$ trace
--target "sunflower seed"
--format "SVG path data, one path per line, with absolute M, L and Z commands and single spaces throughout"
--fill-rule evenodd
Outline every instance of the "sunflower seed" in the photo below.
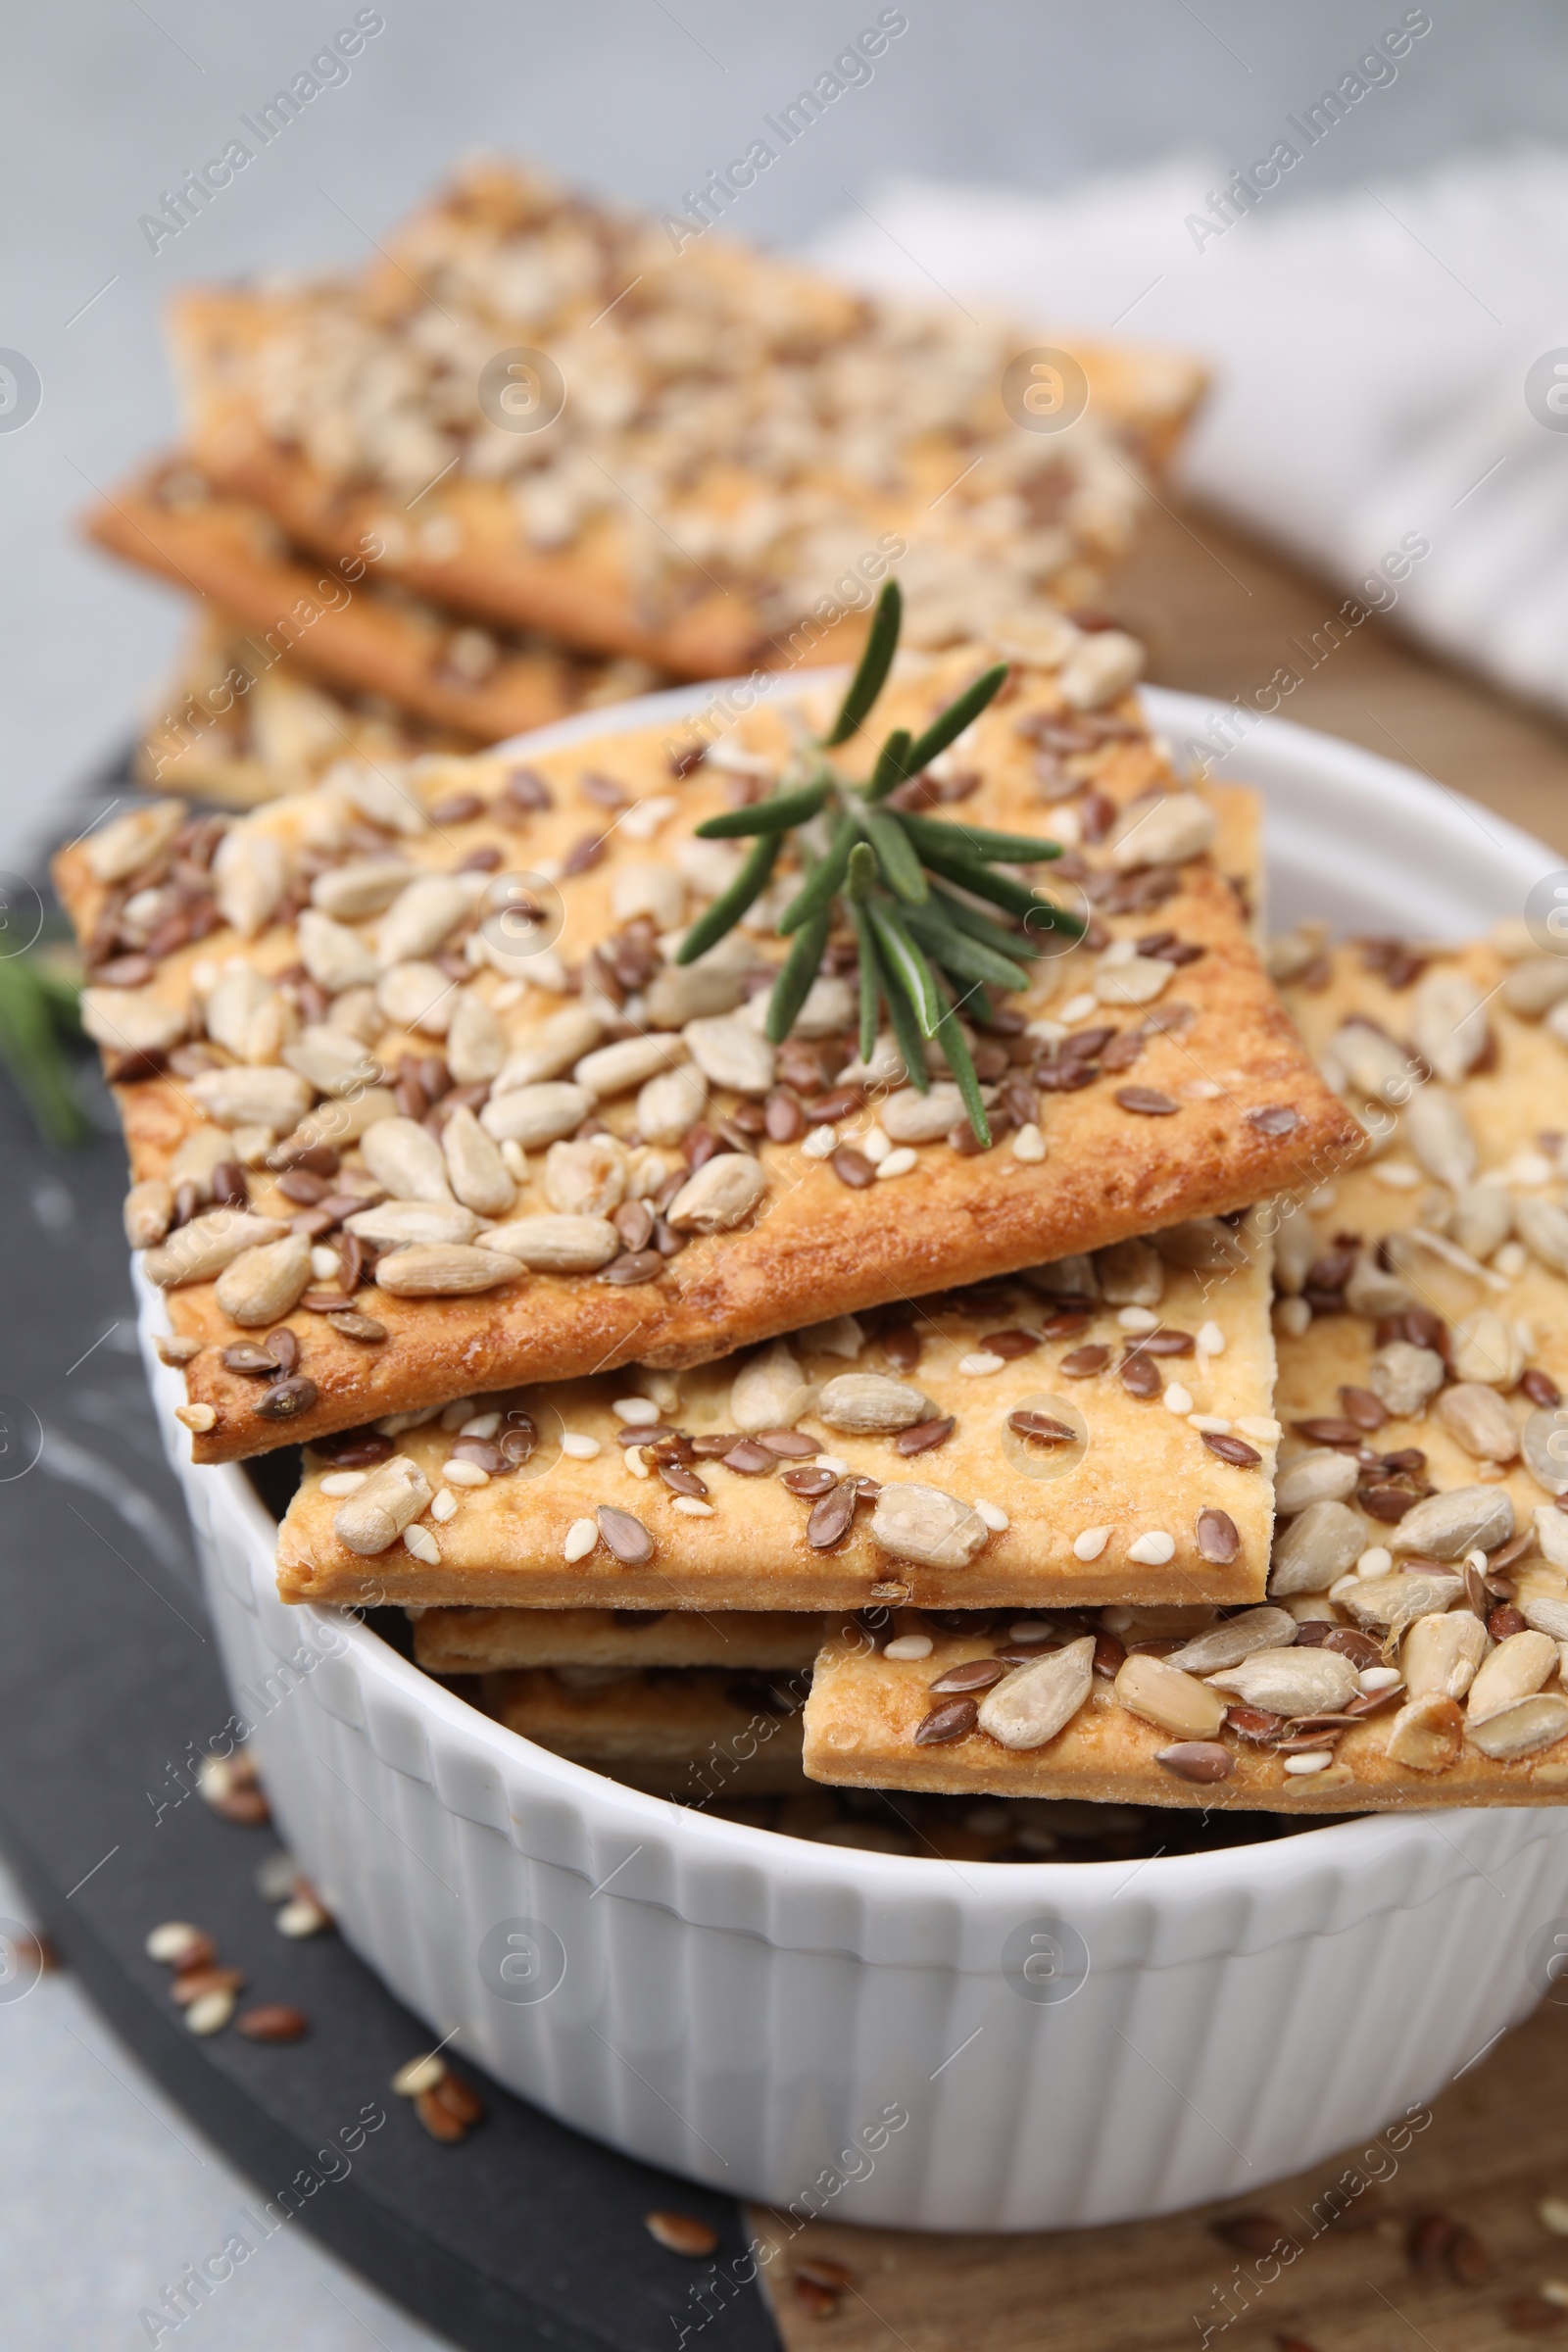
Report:
M 378 1248 L 393 1250 L 415 1244 L 466 1244 L 476 1239 L 479 1222 L 472 1211 L 449 1200 L 441 1202 L 393 1200 L 351 1214 L 345 1221 L 346 1232 Z
M 1545 1632 L 1528 1629 L 1508 1636 L 1487 1654 L 1474 1675 L 1469 1690 L 1467 1714 L 1471 1729 L 1541 1690 L 1558 1665 L 1557 1644 Z
M 1375 1350 L 1370 1361 L 1369 1386 L 1393 1418 L 1413 1418 L 1421 1413 L 1429 1399 L 1444 1383 L 1445 1368 L 1442 1356 L 1432 1349 L 1419 1347 L 1405 1340 L 1396 1340 Z
M 1365 1544 L 1365 1526 L 1358 1514 L 1337 1499 L 1322 1499 L 1308 1504 L 1276 1541 L 1268 1589 L 1271 1597 L 1325 1591 L 1353 1565 Z
M 650 1144 L 676 1144 L 702 1116 L 708 1102 L 708 1079 L 696 1062 L 687 1062 L 658 1074 L 645 1083 L 637 1099 L 635 1121 L 639 1134 Z
M 850 1373 L 836 1377 L 821 1390 L 816 1408 L 819 1416 L 831 1428 L 858 1435 L 892 1434 L 933 1418 L 936 1410 L 932 1400 L 914 1387 L 880 1374 Z
M 376 1122 L 361 1140 L 362 1156 L 370 1173 L 395 1200 L 421 1201 L 450 1205 L 452 1200 L 441 1145 L 425 1128 L 411 1118 L 397 1116 Z
M 1227 1619 L 1194 1638 L 1166 1659 L 1166 1663 L 1200 1677 L 1238 1664 L 1257 1650 L 1287 1647 L 1294 1639 L 1295 1621 L 1287 1611 L 1260 1606 Z
M 870 1523 L 871 1538 L 885 1552 L 925 1566 L 956 1569 L 966 1566 L 987 1541 L 989 1532 L 977 1511 L 971 1506 L 936 1488 L 915 1484 L 889 1483 L 877 1495 Z
M 485 1133 L 472 1109 L 461 1104 L 447 1120 L 440 1138 L 449 1183 L 458 1200 L 470 1210 L 492 1217 L 504 1217 L 515 1201 L 516 1188 L 495 1142 Z
M 1178 1739 L 1210 1740 L 1223 1727 L 1227 1702 L 1205 1683 L 1151 1654 L 1129 1655 L 1117 1672 L 1112 1688 L 1118 1705 Z
M 524 1150 L 538 1149 L 570 1136 L 596 1107 L 596 1098 L 586 1086 L 557 1081 L 520 1085 L 501 1094 L 494 1092 L 479 1116 L 482 1128 L 498 1143 L 512 1141 Z
M 1544 1266 L 1558 1274 L 1568 1274 L 1568 1210 L 1534 1195 L 1523 1193 L 1516 1197 L 1514 1206 L 1515 1228 L 1524 1244 Z
M 1483 1753 L 1496 1760 L 1508 1760 L 1539 1751 L 1568 1736 L 1568 1698 L 1557 1692 L 1543 1692 L 1514 1702 L 1479 1724 L 1470 1722 L 1467 1737 Z
M 222 1127 L 263 1126 L 283 1135 L 295 1128 L 309 1110 L 314 1093 L 308 1082 L 293 1071 L 277 1067 L 237 1067 L 204 1070 L 187 1083 L 189 1091 L 210 1120 Z
M 792 1429 L 813 1401 L 813 1391 L 806 1381 L 799 1362 L 784 1340 L 778 1340 L 750 1359 L 730 1384 L 728 1414 L 733 1426 L 742 1433 Z
M 1044 1745 L 1065 1727 L 1089 1696 L 1093 1682 L 1094 1636 L 1074 1641 L 1011 1675 L 979 1703 L 978 1726 L 1005 1748 L 1030 1751 Z
M 374 1278 L 378 1287 L 395 1297 L 454 1297 L 480 1293 L 516 1278 L 524 1271 L 518 1260 L 478 1247 L 456 1245 L 411 1245 L 380 1259 Z
M 675 1231 L 710 1234 L 729 1230 L 743 1222 L 764 1199 L 768 1188 L 766 1174 L 759 1161 L 748 1154 L 728 1152 L 707 1161 L 676 1194 L 665 1212 L 666 1221 Z
M 280 1240 L 289 1230 L 284 1223 L 223 1206 L 190 1220 L 156 1248 L 148 1250 L 142 1261 L 147 1279 L 159 1287 L 171 1288 L 212 1280 L 245 1250 Z
M 1294 1646 L 1261 1649 L 1209 1677 L 1212 1686 L 1235 1692 L 1246 1704 L 1289 1719 L 1341 1709 L 1358 1692 L 1357 1670 L 1348 1659 L 1325 1648 Z
M 1538 1017 L 1568 997 L 1568 957 L 1552 955 L 1528 957 L 1512 965 L 1503 982 L 1502 999 L 1509 1009 L 1529 1017 Z
M 1344 1606 L 1359 1624 L 1385 1628 L 1395 1636 L 1418 1618 L 1445 1612 L 1464 1593 L 1462 1577 L 1423 1571 L 1410 1571 L 1356 1579 L 1346 1584 L 1340 1596 Z
M 1455 1324 L 1452 1335 L 1452 1367 L 1454 1379 L 1461 1384 L 1485 1384 L 1501 1390 L 1514 1387 L 1524 1367 L 1524 1352 L 1510 1325 L 1494 1312 L 1484 1308 Z
M 1513 1200 L 1504 1185 L 1482 1183 L 1467 1185 L 1456 1194 L 1447 1233 L 1456 1245 L 1475 1260 L 1486 1262 L 1507 1239 L 1513 1227 Z
M 599 1216 L 542 1213 L 517 1218 L 486 1231 L 483 1246 L 515 1259 L 533 1271 L 561 1273 L 597 1272 L 618 1254 L 623 1244 L 612 1221 Z
M 910 1088 L 902 1088 L 888 1097 L 881 1106 L 881 1126 L 895 1144 L 913 1145 L 938 1141 L 966 1116 L 962 1096 L 956 1085 L 943 1081 L 933 1084 L 925 1096 Z
M 383 970 L 431 957 L 467 914 L 473 902 L 470 890 L 455 877 L 438 874 L 423 874 L 404 887 L 388 907 L 377 929 L 376 956 Z M 342 909 L 328 906 L 326 911 L 336 913 Z
M 1443 1560 L 1462 1559 L 1473 1547 L 1490 1550 L 1508 1541 L 1515 1531 L 1514 1503 L 1505 1489 L 1479 1484 L 1432 1495 L 1414 1505 L 1387 1537 L 1390 1550 Z
M 1518 1454 L 1520 1442 L 1509 1412 L 1494 1388 L 1464 1381 L 1440 1393 L 1434 1411 L 1436 1419 L 1475 1459 L 1507 1462 Z
M 1531 1473 L 1548 1494 L 1561 1494 L 1568 1492 L 1568 1404 L 1539 1407 L 1528 1416 L 1521 1433 L 1521 1451 Z
M 1485 1626 L 1468 1608 L 1420 1617 L 1408 1626 L 1400 1652 L 1399 1665 L 1410 1699 L 1437 1692 L 1456 1700 L 1465 1694 L 1491 1645 Z
M 168 1233 L 173 1210 L 173 1187 L 163 1178 L 150 1178 L 133 1185 L 125 1197 L 122 1211 L 123 1228 L 127 1244 L 132 1250 L 150 1250 L 163 1241 Z
M 395 1455 L 374 1469 L 362 1488 L 340 1504 L 333 1518 L 333 1532 L 346 1548 L 362 1556 L 372 1556 L 385 1551 L 429 1505 L 433 1492 L 422 1471 L 411 1457 Z
M 712 1085 L 740 1094 L 760 1098 L 766 1095 L 773 1085 L 777 1054 L 772 1045 L 742 1019 L 730 1015 L 691 1020 L 681 1033 L 693 1060 Z
M 1359 1472 L 1353 1456 L 1332 1448 L 1315 1448 L 1294 1458 L 1278 1470 L 1275 1483 L 1276 1510 L 1283 1516 L 1293 1516 L 1318 1501 L 1347 1502 L 1355 1490 Z
M 1405 1112 L 1406 1137 L 1422 1168 L 1437 1181 L 1458 1191 L 1471 1182 L 1477 1167 L 1477 1145 L 1458 1096 L 1430 1084 L 1412 1095 Z
M 1457 1761 L 1464 1740 L 1464 1718 L 1454 1699 L 1437 1691 L 1430 1691 L 1403 1704 L 1393 1719 L 1384 1747 L 1389 1762 L 1407 1769 L 1435 1773 L 1448 1769 Z
M 602 1034 L 603 1024 L 598 1015 L 580 1004 L 569 1005 L 529 1032 L 506 1060 L 492 1086 L 492 1098 L 558 1078 L 592 1050 Z
M 271 1325 L 292 1310 L 311 1281 L 311 1244 L 304 1235 L 288 1234 L 275 1241 L 244 1250 L 228 1264 L 217 1280 L 216 1297 L 219 1307 L 232 1321 L 246 1328 Z
M 582 1057 L 572 1068 L 573 1083 L 597 1100 L 612 1098 L 641 1085 L 662 1070 L 685 1059 L 688 1052 L 684 1038 L 664 1033 L 628 1038 L 600 1048 Z
M 446 1055 L 454 1083 L 465 1086 L 496 1080 L 507 1058 L 507 1037 L 490 1005 L 471 986 L 461 990 L 447 1035 Z
M 179 800 L 164 800 L 148 808 L 134 808 L 88 838 L 83 852 L 94 880 L 108 884 L 125 880 L 163 855 L 187 819 L 188 809 Z
M 1176 866 L 1207 852 L 1218 825 L 1215 811 L 1195 794 L 1177 792 L 1131 804 L 1124 809 L 1111 834 L 1109 846 L 1111 863 L 1118 872 L 1129 872 L 1145 866 Z
M 1486 1047 L 1488 1034 L 1480 993 L 1466 974 L 1455 968 L 1433 967 L 1423 976 L 1415 992 L 1412 1008 L 1412 1043 L 1441 1082 L 1456 1086 L 1474 1065 Z

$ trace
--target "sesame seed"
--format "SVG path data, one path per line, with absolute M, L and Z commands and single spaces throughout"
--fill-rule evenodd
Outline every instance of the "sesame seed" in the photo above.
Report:
M 647 1479 L 652 1475 L 642 1447 L 638 1445 L 624 1448 L 623 1459 L 625 1467 L 629 1474 L 640 1479 Z
M 1306 1300 L 1298 1297 L 1290 1297 L 1277 1301 L 1275 1312 L 1279 1329 L 1284 1336 L 1298 1338 L 1304 1335 L 1312 1320 L 1311 1309 Z
M 908 1173 L 917 1165 L 918 1155 L 912 1147 L 906 1146 L 893 1149 L 876 1166 L 877 1180 L 897 1178 Z
M 1402 1680 L 1397 1668 L 1380 1666 L 1366 1668 L 1359 1673 L 1357 1679 L 1359 1689 L 1363 1693 L 1372 1694 L 1396 1688 Z
M 365 1484 L 368 1474 L 364 1471 L 342 1471 L 328 1474 L 320 1480 L 320 1494 L 335 1499 L 349 1496 Z
M 461 1457 L 452 1457 L 443 1466 L 443 1475 L 450 1485 L 468 1488 L 479 1488 L 489 1484 L 489 1474 L 480 1466 Z
M 329 1916 L 312 1896 L 302 1893 L 295 1896 L 278 1910 L 274 1923 L 277 1931 L 292 1940 L 305 1939 L 320 1932 L 331 1924 Z
M 1189 1425 L 1200 1434 L 1226 1435 L 1232 1431 L 1232 1422 L 1222 1416 L 1195 1412 L 1188 1413 Z M 1168 1389 L 1165 1394 L 1168 1404 L 1172 1391 Z
M 1175 1546 L 1174 1539 L 1165 1531 L 1151 1531 L 1136 1539 L 1128 1548 L 1128 1559 L 1140 1565 L 1164 1565 L 1174 1556 Z
M 1405 1161 L 1377 1161 L 1370 1171 L 1375 1181 L 1390 1189 L 1398 1190 L 1412 1190 L 1418 1187 L 1422 1180 L 1420 1169 Z
M 488 1441 L 495 1436 L 500 1427 L 502 1417 L 499 1410 L 492 1410 L 466 1419 L 461 1422 L 459 1432 L 462 1437 Z
M 694 1496 L 677 1495 L 672 1498 L 672 1508 L 678 1512 L 688 1516 L 714 1516 L 714 1507 L 711 1503 Z
M 1083 1530 L 1074 1540 L 1072 1546 L 1075 1557 L 1082 1561 L 1091 1561 L 1102 1555 L 1108 1542 L 1111 1530 L 1107 1525 Z
M 1037 1164 L 1043 1161 L 1047 1153 L 1046 1139 L 1038 1124 L 1031 1121 L 1020 1127 L 1013 1138 L 1011 1147 L 1013 1157 L 1027 1164 Z
M 961 1356 L 956 1367 L 961 1375 L 973 1377 L 983 1377 L 1004 1369 L 1006 1358 L 989 1351 L 981 1350 Z
M 1203 1078 L 1197 1078 L 1182 1085 L 1180 1092 L 1186 1098 L 1199 1101 L 1209 1101 L 1218 1099 L 1223 1091 L 1220 1085 L 1215 1081 Z
M 973 1508 L 989 1530 L 994 1533 L 1004 1531 L 1011 1524 L 1005 1511 L 984 1499 L 976 1499 Z
M 1528 1264 L 1528 1252 L 1521 1243 L 1511 1240 L 1502 1245 L 1494 1253 L 1491 1262 L 1494 1268 L 1507 1280 L 1515 1280 L 1524 1273 Z
M 584 1434 L 573 1432 L 565 1432 L 561 1440 L 563 1452 L 573 1459 L 590 1460 L 596 1458 L 602 1450 L 599 1441 Z
M 442 1556 L 436 1540 L 427 1530 L 417 1525 L 412 1525 L 404 1531 L 403 1542 L 406 1548 L 411 1554 L 424 1564 L 433 1566 L 439 1564 Z
M 232 2018 L 236 2004 L 235 1992 L 225 1987 L 204 1993 L 185 2010 L 185 2026 L 194 2035 L 207 2036 L 221 2031 Z
M 1325 1184 L 1308 1196 L 1302 1205 L 1309 1213 L 1316 1214 L 1325 1213 L 1336 1205 L 1338 1195 L 1337 1187 L 1332 1184 Z
M 175 1418 L 195 1434 L 205 1434 L 215 1428 L 217 1417 L 216 1410 L 210 1403 L 181 1404 L 174 1408 Z
M 823 1125 L 810 1129 L 800 1146 L 804 1155 L 814 1160 L 826 1160 L 837 1148 L 838 1140 L 836 1129 L 830 1125 Z
M 447 2070 L 445 2060 L 433 2052 L 407 2062 L 392 2078 L 390 2085 L 396 2095 L 411 2099 L 435 2087 L 445 2077 Z
M 652 1399 L 640 1396 L 615 1399 L 611 1408 L 624 1425 L 650 1427 L 657 1425 L 661 1418 L 660 1409 Z
M 930 1637 L 920 1634 L 907 1634 L 897 1638 L 888 1643 L 883 1654 L 888 1658 L 897 1661 L 913 1661 L 927 1658 L 932 1652 L 934 1644 Z
M 336 1250 L 323 1245 L 316 1245 L 310 1251 L 311 1270 L 317 1281 L 331 1282 L 340 1273 L 341 1263 Z
M 598 1541 L 597 1523 L 592 1518 L 580 1518 L 572 1523 L 566 1534 L 563 1548 L 564 1559 L 568 1563 L 579 1561 L 595 1548 Z
M 1159 1322 L 1158 1315 L 1145 1306 L 1128 1305 L 1118 1310 L 1116 1319 L 1119 1327 L 1135 1334 L 1142 1334 L 1157 1329 Z
M 1325 1749 L 1287 1756 L 1283 1766 L 1287 1774 L 1300 1776 L 1314 1774 L 1326 1768 L 1333 1759 L 1330 1752 Z
M 812 1467 L 828 1471 L 839 1477 L 849 1474 L 850 1465 L 846 1460 L 826 1453 L 815 1456 Z
M 858 1143 L 863 1155 L 875 1165 L 880 1166 L 894 1150 L 891 1140 L 879 1126 L 874 1125 Z
M 430 1516 L 440 1524 L 447 1524 L 457 1515 L 458 1500 L 449 1488 L 443 1487 L 437 1493 L 430 1506 Z
M 1393 1557 L 1391 1550 L 1384 1545 L 1372 1545 L 1362 1552 L 1357 1559 L 1355 1566 L 1357 1576 L 1365 1578 L 1380 1577 L 1392 1571 Z
M 1237 1430 L 1245 1436 L 1262 1443 L 1276 1443 L 1283 1435 L 1280 1423 L 1271 1416 L 1240 1416 L 1236 1423 Z
M 1196 1346 L 1200 1352 L 1211 1355 L 1223 1354 L 1226 1345 L 1225 1333 L 1215 1321 L 1207 1320 L 1200 1327 L 1196 1337 Z
M 1173 1382 L 1165 1388 L 1162 1400 L 1166 1408 L 1175 1414 L 1184 1416 L 1193 1412 L 1194 1400 L 1191 1392 L 1179 1383 Z
M 1069 1026 L 1088 1017 L 1098 1009 L 1098 1000 L 1092 993 L 1082 992 L 1075 995 L 1059 1007 L 1058 1017 L 1061 1022 Z

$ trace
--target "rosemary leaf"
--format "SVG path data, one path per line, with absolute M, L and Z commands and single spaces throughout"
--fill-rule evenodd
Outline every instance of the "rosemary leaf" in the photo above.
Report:
M 881 749 L 870 779 L 862 791 L 865 801 L 876 803 L 888 796 L 898 785 L 906 780 L 908 772 L 905 763 L 911 738 L 908 729 L 898 729 L 889 736 Z
M 779 854 L 783 836 L 777 831 L 761 835 L 748 855 L 734 882 L 690 928 L 676 958 L 677 964 L 688 965 L 723 938 L 764 889 Z
M 983 1102 L 978 1079 L 970 1054 L 952 1006 L 944 1007 L 935 1033 L 948 1061 L 950 1069 L 963 1099 L 971 1129 L 982 1146 L 989 1148 L 992 1142 L 992 1133 Z
M 902 624 L 902 595 L 896 580 L 889 578 L 882 591 L 860 662 L 847 691 L 832 731 L 823 740 L 827 749 L 841 744 L 856 733 L 881 694 L 894 657 Z
M 931 1079 L 925 1062 L 924 1046 L 916 1008 L 877 949 L 882 993 L 888 1008 L 890 1024 L 908 1083 L 923 1096 L 930 1091 Z
M 915 851 L 897 816 L 857 803 L 854 808 L 854 818 L 873 847 L 885 878 L 896 895 L 909 905 L 922 906 L 930 896 L 930 886 Z
M 1012 992 L 1027 987 L 1028 975 L 1023 967 L 985 944 L 968 937 L 950 921 L 942 909 L 933 904 L 907 910 L 906 920 L 910 931 L 931 956 L 953 976 Z
M 831 919 L 831 907 L 820 909 L 797 934 L 771 993 L 764 1031 L 771 1044 L 781 1045 L 788 1036 L 817 975 L 828 939 Z
M 825 854 L 817 862 L 802 888 L 788 906 L 778 921 L 777 929 L 781 936 L 790 936 L 817 913 L 827 907 L 844 882 L 857 836 L 854 820 L 847 815 L 840 819 Z
M 934 1037 L 943 1007 L 927 958 L 906 929 L 896 906 L 873 899 L 868 909 L 880 948 L 892 975 L 909 999 L 923 1038 Z
M 1028 960 L 1038 959 L 1045 952 L 1021 930 L 1007 927 L 990 917 L 939 881 L 933 887 L 933 902 L 953 925 L 967 936 L 1005 957 Z
M 995 664 L 954 701 L 910 746 L 905 763 L 906 775 L 918 774 L 979 715 L 995 697 L 1008 674 L 1008 663 Z
M 864 902 L 870 898 L 877 878 L 877 865 L 875 854 L 866 841 L 856 842 L 851 852 L 847 875 L 847 889 L 852 902 Z
M 879 1001 L 886 988 L 885 975 L 866 906 L 862 898 L 852 897 L 850 904 L 858 945 L 859 974 L 859 1017 L 858 1047 L 859 1061 L 868 1062 L 875 1049 Z
M 1061 845 L 1052 841 L 971 825 L 959 820 L 935 819 L 910 812 L 902 812 L 903 821 L 917 849 L 924 850 L 929 839 L 939 847 L 951 844 L 985 861 L 1001 859 L 1018 863 L 1046 862 L 1061 857 Z
M 825 780 L 705 819 L 693 830 L 699 839 L 734 839 L 785 830 L 808 821 L 825 806 L 832 786 Z
M 925 864 L 934 872 L 977 897 L 984 898 L 1018 916 L 1028 915 L 1047 906 L 1028 886 L 999 872 L 981 860 L 966 856 L 958 843 L 951 847 L 945 842 L 923 848 L 921 855 Z

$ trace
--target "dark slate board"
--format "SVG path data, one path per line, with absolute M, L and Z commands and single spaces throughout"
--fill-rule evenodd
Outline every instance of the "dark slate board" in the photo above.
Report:
M 661 2206 L 702 2216 L 720 2233 L 719 2265 L 744 2254 L 745 2214 L 735 2203 L 617 2155 L 480 2078 L 488 2120 L 455 2150 L 435 2145 L 388 2086 L 395 2068 L 429 2045 L 428 2033 L 331 1934 L 293 1944 L 279 1936 L 254 1879 L 275 1837 L 226 1824 L 188 1788 L 195 1760 L 230 1715 L 178 1491 L 165 1464 L 132 1339 L 132 1307 L 118 1207 L 125 1185 L 122 1152 L 101 1088 L 99 1136 L 72 1153 L 49 1151 L 0 1071 L 0 1135 L 6 1214 L 0 1221 L 0 1291 L 7 1338 L 0 1399 L 0 1578 L 9 1639 L 0 1652 L 0 1841 L 66 1962 L 138 2059 L 252 2181 L 260 2210 L 366 2112 L 385 2112 L 346 2174 L 303 2200 L 298 2219 L 369 2280 L 455 2343 L 481 2352 L 547 2344 L 564 2352 L 667 2352 L 688 2325 L 713 2352 L 761 2352 L 779 2341 L 759 2288 L 695 2303 L 691 2292 L 711 2271 L 658 2248 L 641 2218 Z M 313 2021 L 310 2038 L 286 2047 L 190 2035 L 169 1996 L 167 1972 L 142 1951 L 149 1927 L 171 1917 L 201 1923 L 250 1978 L 245 1999 L 295 2002 Z

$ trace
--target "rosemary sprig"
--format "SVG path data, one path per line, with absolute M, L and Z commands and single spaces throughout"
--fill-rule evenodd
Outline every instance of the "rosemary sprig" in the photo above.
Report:
M 801 851 L 802 884 L 778 919 L 777 932 L 791 943 L 770 997 L 764 1032 L 776 1044 L 788 1037 L 818 972 L 836 921 L 854 926 L 859 960 L 858 1042 L 862 1060 L 872 1054 L 883 1007 L 911 1086 L 929 1091 L 924 1046 L 935 1040 L 960 1091 L 971 1129 L 982 1146 L 992 1141 L 980 1087 L 957 1015 L 962 1006 L 989 1020 L 992 991 L 1025 988 L 1028 963 L 1043 955 L 1040 933 L 1081 937 L 1084 923 L 998 866 L 1044 862 L 1061 856 L 1059 845 L 1034 836 L 959 824 L 887 805 L 900 786 L 922 772 L 988 707 L 1007 675 L 1004 662 L 985 671 L 918 735 L 895 729 L 880 746 L 868 782 L 857 784 L 841 774 L 826 756 L 860 730 L 882 693 L 897 648 L 903 611 L 897 584 L 890 581 L 882 592 L 862 656 L 830 729 L 814 747 L 819 762 L 808 780 L 698 825 L 700 838 L 753 842 L 736 881 L 688 931 L 677 960 L 688 965 L 717 943 L 759 898 L 772 874 L 787 834 L 811 823 L 817 852 Z
M 46 947 L 0 959 L 0 1058 L 23 1098 L 42 1138 L 54 1147 L 68 1148 L 81 1142 L 91 1130 L 74 1084 L 72 1064 L 61 1033 L 79 1033 L 78 1014 L 79 980 L 74 957 Z

